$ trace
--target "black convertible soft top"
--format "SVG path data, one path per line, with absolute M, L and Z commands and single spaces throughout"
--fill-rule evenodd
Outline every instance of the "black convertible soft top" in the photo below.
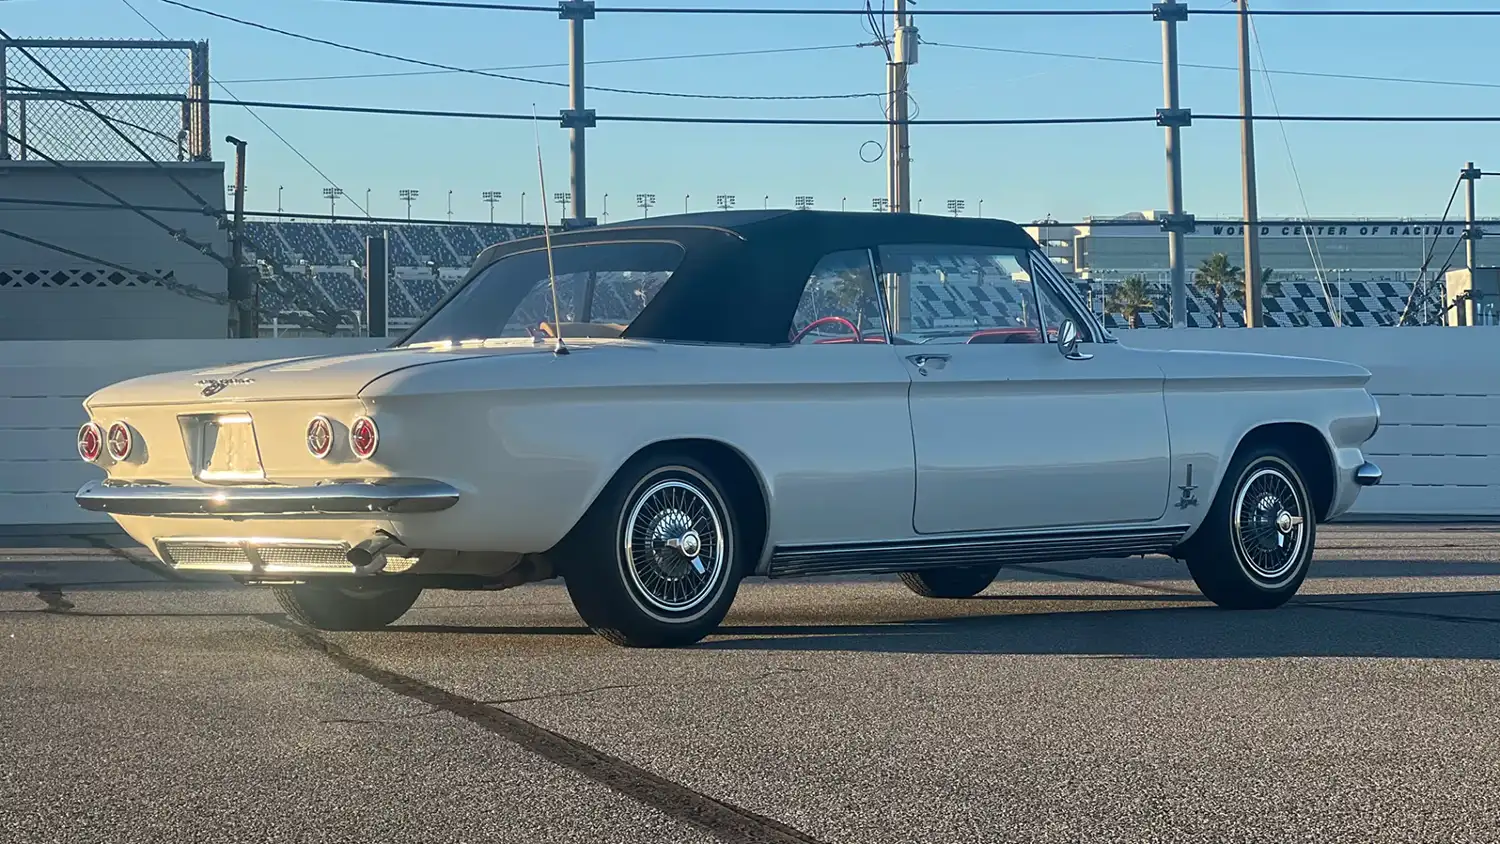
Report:
M 689 342 L 732 343 L 776 345 L 787 343 L 792 319 L 814 266 L 829 253 L 897 244 L 913 245 L 930 244 L 1035 249 L 1038 245 L 1017 223 L 999 220 L 928 215 L 826 211 L 753 210 L 672 215 L 573 230 L 551 235 L 552 248 L 598 243 L 649 240 L 676 242 L 687 254 L 668 282 L 625 330 L 623 337 Z M 469 277 L 505 256 L 544 247 L 542 235 L 489 246 L 476 259 Z

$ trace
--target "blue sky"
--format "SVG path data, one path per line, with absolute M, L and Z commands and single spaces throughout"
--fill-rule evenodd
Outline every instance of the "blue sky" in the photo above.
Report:
M 922 18 L 920 8 L 1036 8 L 1052 1 L 922 0 L 915 8 L 924 46 L 910 83 L 922 118 L 1151 115 L 1161 104 L 1160 27 L 1147 16 L 1107 18 Z M 742 127 L 610 123 L 588 133 L 590 212 L 597 218 L 606 192 L 610 219 L 637 216 L 636 193 L 655 193 L 658 212 L 711 208 L 715 194 L 735 194 L 740 207 L 790 206 L 796 194 L 813 195 L 819 208 L 865 208 L 885 190 L 884 164 L 861 162 L 861 144 L 884 137 L 880 127 Z M 991 217 L 1072 219 L 1166 206 L 1162 129 L 1147 123 L 1103 127 L 912 127 L 913 192 L 932 213 L 956 197 Z M 1486 58 L 1500 39 L 1500 18 L 1263 18 L 1256 24 L 1268 69 L 1491 83 L 1489 88 L 1271 75 L 1276 107 L 1286 114 L 1500 114 L 1500 75 Z M 587 70 L 590 84 L 678 92 L 749 95 L 849 94 L 884 89 L 884 58 L 877 48 L 851 46 L 871 38 L 860 17 L 601 15 L 586 32 L 590 61 L 798 47 L 837 47 L 796 53 L 597 64 Z M 485 219 L 482 190 L 503 191 L 496 219 L 516 220 L 523 190 L 532 222 L 540 216 L 532 124 L 262 110 L 261 115 L 360 203 L 369 188 L 377 216 L 404 214 L 397 190 L 418 188 L 415 216 L 442 217 L 452 189 L 455 218 Z M 1460 167 L 1500 147 L 1500 125 L 1284 124 L 1258 122 L 1261 212 L 1267 216 L 1415 216 L 1440 214 Z M 149 0 L 129 0 L 173 39 L 209 40 L 213 75 L 242 99 L 515 112 L 554 115 L 567 104 L 565 89 L 457 74 L 297 82 L 251 82 L 256 79 L 411 71 L 421 68 L 287 39 Z M 194 5 L 322 38 L 453 65 L 492 68 L 558 64 L 567 59 L 567 25 L 550 14 L 383 7 L 319 0 L 190 0 Z M 288 211 L 325 212 L 324 180 L 243 111 L 226 102 L 213 113 L 216 156 L 233 154 L 222 135 L 233 133 L 250 142 L 248 207 L 273 210 L 279 185 Z M 0 0 L 4 27 L 15 37 L 157 37 L 121 0 Z M 1238 215 L 1241 204 L 1238 125 L 1202 121 L 1184 131 L 1186 209 L 1202 217 Z M 601 114 L 881 118 L 879 98 L 802 102 L 724 102 L 590 92 L 588 104 Z M 1196 16 L 1180 28 L 1182 62 L 1232 67 L 1238 60 L 1234 17 Z M 1237 77 L 1233 71 L 1183 68 L 1182 103 L 1200 113 L 1238 111 Z M 1358 3 L 1259 0 L 1251 8 L 1487 8 L 1494 0 L 1364 0 Z M 568 189 L 567 135 L 550 120 L 541 129 L 548 193 Z M 1066 8 L 1148 9 L 1147 0 L 1058 0 Z M 754 0 L 756 6 L 851 6 L 862 0 Z M 1006 53 L 995 48 L 1143 60 L 1141 64 Z M 552 65 L 508 72 L 564 82 L 567 69 Z M 1256 111 L 1269 116 L 1274 106 L 1263 75 L 1256 74 Z M 734 6 L 732 0 L 653 0 L 657 6 Z

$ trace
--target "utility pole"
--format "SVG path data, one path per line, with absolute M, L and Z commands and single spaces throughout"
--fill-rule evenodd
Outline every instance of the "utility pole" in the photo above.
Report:
M 1471 275 L 1478 265 L 1477 256 L 1477 241 L 1482 234 L 1477 227 L 1476 208 L 1476 184 L 1481 175 L 1472 161 L 1467 162 L 1461 176 L 1466 181 L 1466 224 L 1464 233 L 1466 253 L 1466 263 Z
M 1250 20 L 1247 0 L 1238 0 L 1238 18 L 1240 49 L 1240 74 L 1242 125 L 1242 166 L 1244 217 L 1243 237 L 1245 258 L 1244 270 L 1245 306 L 1246 328 L 1263 327 L 1264 319 L 1262 295 L 1255 159 L 1250 56 Z
M 560 0 L 559 17 L 569 23 L 569 108 L 561 112 L 561 124 L 570 132 L 571 164 L 571 197 L 573 217 L 561 220 L 565 229 L 592 226 L 596 221 L 586 216 L 587 194 L 585 140 L 586 129 L 596 126 L 596 113 L 585 107 L 585 21 L 595 19 L 595 3 L 591 0 Z
M 1168 236 L 1171 295 L 1171 319 L 1173 328 L 1187 328 L 1186 269 L 1184 265 L 1184 234 L 1194 229 L 1194 218 L 1183 212 L 1181 141 L 1181 128 L 1191 124 L 1191 112 L 1180 107 L 1178 61 L 1177 24 L 1188 19 L 1188 7 L 1173 0 L 1164 0 L 1153 5 L 1153 18 L 1162 23 L 1163 41 L 1163 74 L 1165 107 L 1157 111 L 1157 123 L 1166 129 L 1166 144 L 1168 203 L 1168 216 L 1162 222 Z
M 242 338 L 254 338 L 258 336 L 258 305 L 256 292 L 252 286 L 247 291 L 245 281 L 250 278 L 244 265 L 244 204 L 247 142 L 229 135 L 225 140 L 235 146 L 235 178 L 234 191 L 232 265 L 230 271 L 231 285 L 234 289 L 231 299 L 235 300 L 237 311 L 238 336 Z
M 910 213 L 910 170 L 908 68 L 918 62 L 918 29 L 910 23 L 907 11 L 907 0 L 894 0 L 894 38 L 893 51 L 888 55 L 887 74 L 887 103 L 888 125 L 887 151 L 888 165 L 888 195 L 890 212 Z

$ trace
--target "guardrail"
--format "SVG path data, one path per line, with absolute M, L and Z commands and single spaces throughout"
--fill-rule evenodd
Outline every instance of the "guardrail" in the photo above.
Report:
M 1383 485 L 1364 491 L 1350 517 L 1417 520 L 1500 519 L 1500 371 L 1490 365 L 1500 344 L 1500 333 L 1482 329 L 1404 328 L 1288 329 L 1259 330 L 1144 330 L 1119 332 L 1123 343 L 1144 348 L 1181 348 L 1270 353 L 1348 360 L 1372 370 L 1371 390 L 1382 404 L 1383 426 L 1366 450 L 1385 472 Z M 107 523 L 106 518 L 79 510 L 71 496 L 87 481 L 98 477 L 98 469 L 78 461 L 74 448 L 75 430 L 84 420 L 81 402 L 92 391 L 123 379 L 160 372 L 254 360 L 355 352 L 376 347 L 381 341 L 364 338 L 325 339 L 68 341 L 0 342 L 0 527 Z

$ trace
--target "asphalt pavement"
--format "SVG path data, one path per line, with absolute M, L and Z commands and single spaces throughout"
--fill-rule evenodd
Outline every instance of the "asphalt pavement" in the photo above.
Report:
M 1325 527 L 1314 572 L 1292 605 L 1268 612 L 1223 612 L 1206 603 L 1172 560 L 1092 561 L 1011 569 L 978 599 L 922 600 L 891 579 L 747 582 L 723 630 L 693 649 L 649 651 L 615 648 L 584 630 L 559 584 L 539 584 L 496 594 L 430 593 L 396 627 L 374 634 L 319 633 L 288 623 L 267 592 L 212 578 L 167 583 L 129 562 L 134 553 L 99 538 L 41 546 L 0 536 L 0 841 L 33 842 L 828 842 L 1494 842 L 1500 833 L 1500 531 L 1484 528 Z

